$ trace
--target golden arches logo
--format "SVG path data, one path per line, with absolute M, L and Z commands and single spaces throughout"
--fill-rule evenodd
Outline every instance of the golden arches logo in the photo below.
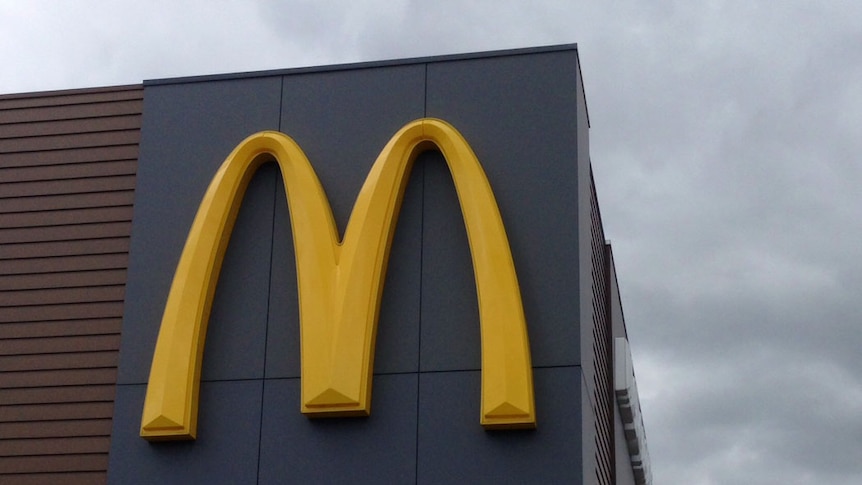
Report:
M 529 345 L 519 287 L 505 230 L 490 184 L 472 149 L 456 129 L 442 120 L 425 118 L 408 123 L 393 136 L 377 158 L 357 198 L 342 241 L 338 237 L 329 202 L 311 165 L 299 146 L 285 134 L 268 131 L 255 134 L 242 141 L 227 158 L 211 181 L 192 225 L 171 286 L 154 353 L 142 417 L 141 436 L 150 440 L 195 439 L 201 366 L 205 336 L 215 288 L 228 241 L 248 183 L 260 165 L 273 160 L 279 165 L 286 191 L 296 254 L 300 325 L 302 413 L 311 416 L 364 416 L 370 413 L 372 371 L 378 312 L 394 228 L 412 164 L 418 154 L 430 148 L 438 148 L 446 160 L 458 194 L 471 250 L 479 307 L 482 355 L 481 424 L 487 428 L 519 428 L 536 426 Z

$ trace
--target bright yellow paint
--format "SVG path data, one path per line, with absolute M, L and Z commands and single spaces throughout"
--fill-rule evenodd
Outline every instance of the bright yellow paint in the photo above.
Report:
M 487 428 L 519 428 L 535 426 L 532 378 L 528 339 L 518 283 L 506 234 L 489 182 L 469 145 L 452 126 L 438 119 L 422 119 L 407 124 L 392 137 L 375 162 L 357 198 L 342 243 L 339 239 L 328 200 L 314 171 L 301 149 L 289 136 L 276 132 L 261 132 L 247 138 L 228 156 L 209 186 L 191 228 L 169 294 L 156 345 L 143 412 L 141 436 L 147 439 L 194 439 L 196 432 L 199 385 L 204 341 L 213 295 L 228 241 L 248 183 L 259 166 L 271 160 L 278 162 L 286 189 L 295 246 L 300 309 L 302 412 L 310 416 L 362 416 L 369 415 L 376 327 L 391 240 L 412 163 L 420 152 L 437 147 L 443 154 L 450 168 L 462 209 L 472 255 L 479 302 L 482 350 L 482 385 L 481 424 Z

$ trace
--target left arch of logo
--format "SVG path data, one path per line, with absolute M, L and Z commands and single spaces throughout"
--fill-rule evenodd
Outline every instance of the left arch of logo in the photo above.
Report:
M 529 344 L 523 308 L 513 260 L 500 213 L 487 177 L 468 143 L 454 127 L 439 119 L 424 118 L 408 123 L 391 138 L 376 160 L 356 200 L 343 240 L 339 239 L 329 202 L 312 166 L 296 142 L 282 133 L 267 131 L 249 136 L 232 151 L 215 175 L 196 214 L 174 276 L 157 338 L 144 405 L 140 435 L 149 440 L 195 439 L 196 433 L 202 355 L 212 301 L 228 241 L 248 184 L 260 164 L 274 160 L 279 166 L 286 190 L 295 247 L 300 308 L 302 413 L 311 416 L 362 416 L 370 414 L 373 361 L 378 312 L 394 228 L 413 161 L 423 151 L 436 148 L 442 152 L 454 181 L 467 231 L 476 281 L 481 333 L 481 423 L 486 429 L 536 427 Z

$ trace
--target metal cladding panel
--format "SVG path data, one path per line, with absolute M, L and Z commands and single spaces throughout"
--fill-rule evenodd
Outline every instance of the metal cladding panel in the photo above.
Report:
M 480 376 L 479 371 L 420 373 L 417 484 L 462 483 L 488 484 L 555 483 L 581 483 L 581 416 L 578 404 L 581 399 L 578 383 L 581 379 L 579 367 L 567 367 L 535 369 L 534 375 L 538 423 L 537 430 L 505 431 L 486 431 L 476 425 L 479 409 L 479 394 Z
M 416 477 L 417 385 L 418 375 L 414 373 L 375 376 L 374 414 L 367 418 L 339 418 L 319 420 L 310 420 L 299 413 L 300 391 L 299 379 L 267 379 L 264 393 L 259 484 L 298 483 L 352 484 L 414 483 Z
M 440 153 L 428 153 L 422 161 L 425 173 L 424 200 L 422 219 L 422 295 L 421 300 L 422 316 L 420 360 L 421 371 L 458 370 L 478 370 L 481 365 L 481 345 L 477 294 L 467 236 L 454 184 L 446 163 Z
M 398 224 L 395 231 L 380 310 L 374 366 L 375 374 L 399 372 L 416 372 L 418 368 L 419 350 L 419 289 L 421 254 L 423 168 L 422 163 L 423 155 L 418 160 L 407 187 Z M 276 185 L 275 219 L 273 228 L 271 282 L 269 314 L 270 323 L 267 338 L 266 376 L 275 378 L 300 377 L 300 341 L 295 256 L 288 211 L 283 185 Z
M 285 189 L 282 183 L 276 183 L 276 195 L 273 211 L 274 216 L 271 263 L 268 320 L 271 324 L 267 332 L 266 349 L 265 378 L 298 378 L 300 374 L 300 343 L 299 314 L 295 255 L 286 199 Z
M 268 296 L 272 238 L 273 202 L 276 184 L 279 178 L 277 167 L 271 164 L 262 167 L 250 182 L 247 193 L 240 210 L 225 257 L 219 281 L 214 297 L 207 336 L 206 347 L 216 358 L 203 360 L 201 380 L 247 379 L 263 377 L 269 300 Z
M 412 65 L 344 71 L 302 74 L 284 77 L 281 130 L 297 142 L 313 165 L 332 207 L 338 230 L 342 236 L 357 195 L 373 163 L 390 138 L 405 124 L 423 116 L 425 66 Z M 375 358 L 375 372 L 416 372 L 418 355 L 420 248 L 422 177 L 413 171 L 398 220 L 380 312 L 378 353 Z M 296 306 L 296 271 L 287 205 L 281 188 L 276 202 L 275 239 L 273 245 L 272 298 L 267 350 L 267 377 L 295 377 L 299 375 L 298 340 L 298 310 Z M 382 345 L 391 340 L 394 345 Z
M 421 269 L 423 268 L 422 245 L 424 221 L 422 215 L 425 173 L 423 161 L 428 154 L 423 154 L 418 157 L 402 203 L 401 215 L 393 238 L 393 242 L 380 310 L 374 366 L 375 374 L 399 372 L 419 372 L 419 344 L 421 320 Z
M 303 74 L 284 77 L 281 122 L 281 130 L 296 140 L 311 162 L 328 196 L 339 232 L 343 232 L 356 197 L 373 163 L 382 149 L 396 131 L 409 122 L 424 115 L 424 88 L 425 68 L 421 64 L 367 69 Z
M 122 385 L 117 387 L 112 438 L 112 449 L 109 455 L 108 483 L 121 485 L 142 484 L 235 484 L 256 483 L 263 388 L 263 380 L 205 382 L 201 384 L 201 401 L 207 404 L 200 409 L 199 420 L 200 431 L 196 441 L 151 443 L 139 437 L 140 416 L 145 390 L 145 385 Z
M 265 129 L 278 129 L 280 92 L 281 83 L 277 77 L 180 85 L 151 86 L 145 88 L 140 164 L 138 172 L 127 287 L 120 356 L 119 384 L 146 383 L 164 305 L 177 263 L 191 224 L 206 188 L 223 160 L 240 141 L 250 134 Z M 213 312 L 209 336 L 227 343 L 232 348 L 219 350 L 231 369 L 223 378 L 263 376 L 262 357 L 242 347 L 244 343 L 217 338 L 214 334 L 222 329 L 239 326 L 247 333 L 259 336 L 261 350 L 266 326 L 265 318 L 247 319 L 222 323 L 220 313 Z M 269 258 L 268 252 L 264 255 L 250 255 L 253 266 L 244 269 L 242 278 L 221 278 L 218 286 L 220 293 L 231 294 L 236 291 L 258 300 L 253 303 L 254 308 L 266 308 L 268 291 Z M 239 217 L 233 240 L 270 240 L 271 227 L 260 227 Z M 269 193 L 269 207 L 265 207 L 266 194 L 248 194 L 246 201 L 260 202 L 264 207 L 253 208 L 254 212 L 271 210 L 275 183 L 259 181 L 251 187 Z M 207 378 L 219 378 L 218 373 L 208 372 Z M 231 274 L 232 268 L 223 267 L 223 274 Z M 247 227 L 255 233 L 243 234 L 243 228 Z M 239 260 L 251 262 L 240 255 Z
M 578 307 L 578 143 L 577 134 L 588 127 L 577 123 L 576 114 L 583 102 L 574 89 L 579 74 L 576 50 L 450 61 L 428 64 L 427 116 L 445 119 L 460 130 L 482 163 L 497 199 L 512 249 L 523 299 L 532 351 L 532 361 L 534 366 L 579 365 Z M 465 289 L 472 277 L 469 264 L 452 270 L 462 274 L 445 278 L 432 277 L 423 270 L 422 370 L 477 368 L 476 354 L 455 356 L 445 351 L 450 343 L 438 339 L 459 334 L 465 326 L 476 321 L 475 295 Z M 454 228 L 459 214 L 445 207 L 451 200 L 445 182 L 437 186 L 425 185 L 426 214 L 438 210 L 453 220 L 446 226 Z M 448 245 L 458 235 L 446 233 L 423 243 L 424 255 L 442 254 L 432 264 L 439 262 L 448 266 L 470 258 L 462 255 L 451 256 L 451 251 L 468 252 L 468 247 L 437 249 L 432 244 Z M 446 304 L 425 305 L 426 298 L 443 300 L 445 294 Z

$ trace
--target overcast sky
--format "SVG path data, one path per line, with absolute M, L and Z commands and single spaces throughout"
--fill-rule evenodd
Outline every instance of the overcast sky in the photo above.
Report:
M 139 83 L 146 79 L 457 53 L 578 42 L 591 121 L 591 154 L 606 233 L 613 245 L 656 485 L 743 484 L 862 484 L 862 147 L 862 1 L 702 1 L 520 2 L 357 1 L 256 2 L 180 1 L 92 2 L 0 1 L 0 93 Z

